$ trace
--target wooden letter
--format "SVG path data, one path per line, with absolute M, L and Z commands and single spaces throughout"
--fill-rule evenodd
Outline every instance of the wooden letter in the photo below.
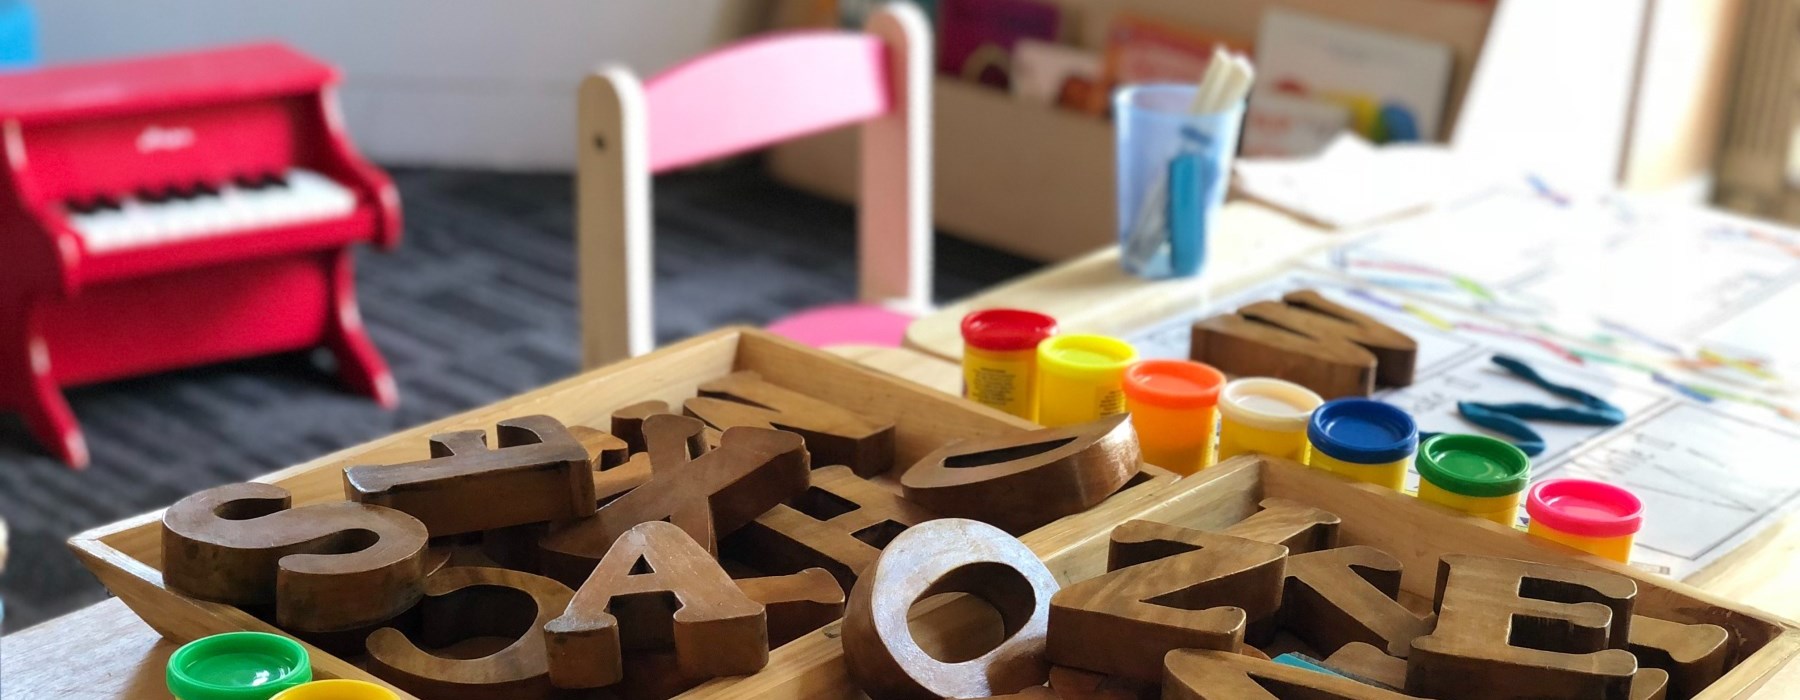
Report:
M 1018 540 L 989 525 L 971 520 L 948 518 L 926 522 L 905 531 L 893 540 L 853 589 L 843 624 L 844 659 L 852 678 L 874 700 L 925 698 L 971 698 L 1016 692 L 1046 682 L 1050 668 L 1044 654 L 1049 602 L 1059 585 L 1044 564 Z M 1000 615 L 1004 629 L 1004 642 L 974 659 L 945 660 L 932 657 L 913 637 L 908 624 L 909 611 L 917 601 L 940 593 L 965 592 L 988 602 Z
M 736 427 L 774 428 L 801 434 L 817 465 L 848 465 L 860 476 L 868 477 L 887 472 L 894 464 L 894 425 L 891 420 L 880 420 L 856 414 L 834 405 L 764 381 L 754 372 L 739 372 L 699 385 L 699 396 L 683 403 L 685 412 L 720 430 Z
M 1233 313 L 1204 319 L 1193 325 L 1190 356 L 1231 374 L 1247 376 L 1273 376 L 1302 384 L 1328 399 L 1354 395 L 1369 396 L 1375 386 L 1403 386 L 1411 384 L 1418 345 L 1410 337 L 1363 314 L 1330 302 L 1313 290 L 1291 292 L 1281 301 L 1256 302 Z
M 650 416 L 674 413 L 665 401 L 644 401 L 615 410 L 610 417 L 611 433 L 626 443 L 629 454 L 645 453 L 648 448 L 643 432 L 643 424 Z M 698 443 L 692 450 L 697 453 L 718 447 L 721 431 L 707 426 L 702 432 Z
M 945 516 L 983 520 L 1014 534 L 1022 534 L 1061 517 L 1089 509 L 1125 485 L 1139 470 L 1141 458 L 1137 440 L 1127 415 L 1117 415 L 1085 425 L 960 440 L 934 451 L 909 468 L 901 479 L 906 498 Z
M 1473 700 L 1525 697 L 1551 699 L 1628 700 L 1637 660 L 1625 649 L 1637 587 L 1634 580 L 1620 575 L 1497 558 L 1447 554 L 1440 563 L 1435 605 L 1439 618 L 1433 634 L 1414 640 L 1409 662 L 1406 690 L 1412 694 Z
M 846 603 L 846 592 L 826 570 L 818 568 L 810 568 L 795 574 L 735 580 L 738 586 L 748 598 L 765 606 L 768 630 L 768 646 L 773 649 L 842 618 Z
M 732 428 L 723 435 L 720 448 L 695 456 L 700 447 L 701 423 L 691 418 L 666 414 L 649 417 L 644 424 L 652 471 L 650 480 L 602 506 L 592 517 L 552 528 L 540 541 L 544 574 L 565 582 L 584 580 L 621 534 L 641 523 L 669 519 L 710 553 L 716 551 L 715 533 L 731 533 L 781 502 L 805 492 L 810 474 L 807 452 L 799 435 L 788 432 L 753 428 Z
M 421 628 L 415 636 L 427 649 L 451 651 L 471 639 L 499 637 L 513 640 L 499 650 L 473 658 L 457 652 L 442 656 L 421 648 L 399 630 L 391 627 L 377 630 L 365 640 L 373 672 L 420 697 L 477 700 L 499 697 L 526 699 L 551 698 L 556 692 L 549 682 L 542 627 L 566 608 L 574 591 L 551 579 L 506 569 L 475 567 L 448 567 L 426 579 L 425 598 L 420 605 Z
M 1637 658 L 1640 666 L 1661 669 L 1668 672 L 1670 679 L 1669 697 L 1682 700 L 1695 696 L 1723 675 L 1730 659 L 1732 646 L 1730 634 L 1722 627 L 1710 624 L 1685 624 L 1641 616 L 1634 616 L 1631 623 L 1628 648 Z
M 347 500 L 397 509 L 423 521 L 434 537 L 497 529 L 510 526 L 592 515 L 596 498 L 587 450 L 553 417 L 538 415 L 502 420 L 496 428 L 500 448 L 489 450 L 484 431 L 462 431 L 437 435 L 430 440 L 431 459 L 390 466 L 356 466 L 345 469 L 343 479 Z
M 629 446 L 624 440 L 610 433 L 587 426 L 577 425 L 568 427 L 569 434 L 585 449 L 591 469 L 595 471 L 611 470 L 624 464 L 630 456 Z
M 1398 602 L 1402 570 L 1399 561 L 1380 550 L 1366 546 L 1353 546 L 1292 556 L 1288 559 L 1282 613 L 1283 626 L 1325 656 L 1352 642 L 1366 642 L 1395 657 L 1407 657 L 1413 639 L 1431 633 L 1434 621 L 1420 618 Z
M 1405 700 L 1412 697 L 1367 685 L 1347 678 L 1225 652 L 1182 649 L 1171 652 L 1166 656 L 1166 672 L 1163 682 L 1164 700 L 1396 700 Z M 1436 696 L 1461 700 L 1459 695 Z
M 711 556 L 678 527 L 657 520 L 635 526 L 623 534 L 571 600 L 565 612 L 545 626 L 551 681 L 561 688 L 592 688 L 614 684 L 623 678 L 622 652 L 673 648 L 681 674 L 689 679 L 752 673 L 764 667 L 768 658 L 765 607 L 746 596 Z
M 392 509 L 345 502 L 319 504 L 290 510 L 291 496 L 286 489 L 270 484 L 252 482 L 216 487 L 182 499 L 164 512 L 162 540 L 164 582 L 174 590 L 200 599 L 242 606 L 275 604 L 278 625 L 298 631 L 329 632 L 382 623 L 411 608 L 421 598 L 428 536 L 425 526 L 413 517 Z
M 1247 539 L 1281 545 L 1288 548 L 1290 556 L 1337 547 L 1338 530 L 1341 520 L 1336 514 L 1286 499 L 1269 498 L 1260 502 L 1261 511 L 1226 528 L 1223 533 Z
M 1370 684 L 1396 690 L 1405 687 L 1407 660 L 1388 655 L 1373 645 L 1361 642 L 1352 642 L 1344 645 L 1324 660 L 1323 666 Z
M 753 562 L 762 570 L 780 572 L 819 567 L 831 573 L 845 590 L 853 588 L 858 574 L 874 562 L 885 545 L 906 528 L 939 516 L 855 474 L 846 466 L 830 466 L 812 471 L 812 487 L 788 504 L 775 506 L 727 539 L 723 548 L 738 561 Z
M 1670 696 L 1670 674 L 1666 671 L 1661 669 L 1640 667 L 1632 680 L 1630 694 L 1631 700 L 1667 700 Z
M 1163 656 L 1173 649 L 1198 648 L 1232 651 L 1239 647 L 1249 621 L 1272 616 L 1280 606 L 1286 549 L 1282 546 L 1134 519 L 1112 531 L 1107 574 L 1065 587 L 1051 602 L 1050 660 L 1057 664 L 1146 681 L 1161 679 Z

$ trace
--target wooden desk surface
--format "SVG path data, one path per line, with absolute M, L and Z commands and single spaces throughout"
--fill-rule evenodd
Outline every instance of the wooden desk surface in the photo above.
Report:
M 117 599 L 112 599 L 0 639 L 0 700 L 48 700 L 54 698 L 127 698 L 133 700 L 169 700 L 164 677 L 167 659 L 179 646 L 166 641 Z M 835 353 L 916 382 L 950 393 L 960 391 L 960 370 L 956 365 L 904 349 L 851 346 L 831 349 Z M 530 392 L 502 403 L 529 402 Z
M 1344 233 L 1330 233 L 1301 223 L 1285 215 L 1251 202 L 1235 201 L 1226 205 L 1214 222 L 1204 274 L 1197 278 L 1150 281 L 1124 273 L 1120 265 L 1117 246 L 1109 246 L 946 306 L 910 325 L 906 338 L 907 347 L 960 363 L 962 348 L 960 321 L 971 310 L 998 307 L 1024 308 L 1052 315 L 1064 331 L 1116 334 L 1141 327 L 1194 307 L 1212 296 L 1230 293 L 1261 279 L 1304 255 L 1316 253 L 1345 240 Z

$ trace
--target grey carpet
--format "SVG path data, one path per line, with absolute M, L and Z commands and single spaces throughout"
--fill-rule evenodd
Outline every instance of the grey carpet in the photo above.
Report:
M 0 579 L 7 631 L 16 630 L 102 599 L 106 593 L 66 549 L 63 541 L 79 531 L 167 505 L 191 492 L 255 476 L 384 434 L 497 400 L 568 375 L 578 367 L 578 338 L 574 306 L 571 185 L 567 177 L 403 169 L 394 173 L 403 195 L 407 237 L 394 255 L 359 251 L 359 289 L 366 321 L 400 382 L 403 405 L 390 413 L 339 389 L 310 356 L 272 357 L 75 389 L 68 393 L 92 449 L 92 467 L 72 472 L 35 449 L 15 416 L 0 413 L 0 514 L 12 528 L 10 567 Z M 854 297 L 854 213 L 852 209 L 782 188 L 750 164 L 660 178 L 656 186 L 658 337 L 667 342 L 731 323 L 761 324 L 795 309 Z M 935 292 L 939 300 L 953 299 L 1032 269 L 1033 263 L 939 235 Z

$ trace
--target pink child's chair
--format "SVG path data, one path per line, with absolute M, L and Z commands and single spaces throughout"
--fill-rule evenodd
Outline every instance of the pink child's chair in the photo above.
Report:
M 929 307 L 931 278 L 929 30 L 923 14 L 912 4 L 895 3 L 872 13 L 864 32 L 826 31 L 787 32 L 740 42 L 687 61 L 642 84 L 624 67 L 604 67 L 583 81 L 579 95 L 577 222 L 585 366 L 594 367 L 647 352 L 653 348 L 652 288 L 651 175 L 846 125 L 861 123 L 861 174 L 858 245 L 860 302 L 812 309 L 774 322 L 771 330 L 812 345 L 849 344 L 898 345 L 910 318 Z

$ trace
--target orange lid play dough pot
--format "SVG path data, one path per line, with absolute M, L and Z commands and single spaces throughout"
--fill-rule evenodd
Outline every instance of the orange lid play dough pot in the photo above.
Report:
M 1138 434 L 1145 461 L 1184 474 L 1191 474 L 1213 463 L 1213 441 L 1217 419 L 1216 404 L 1225 380 L 1224 374 L 1209 365 L 1185 360 L 1146 360 L 1132 365 L 1126 372 L 1123 386 L 1134 427 Z

